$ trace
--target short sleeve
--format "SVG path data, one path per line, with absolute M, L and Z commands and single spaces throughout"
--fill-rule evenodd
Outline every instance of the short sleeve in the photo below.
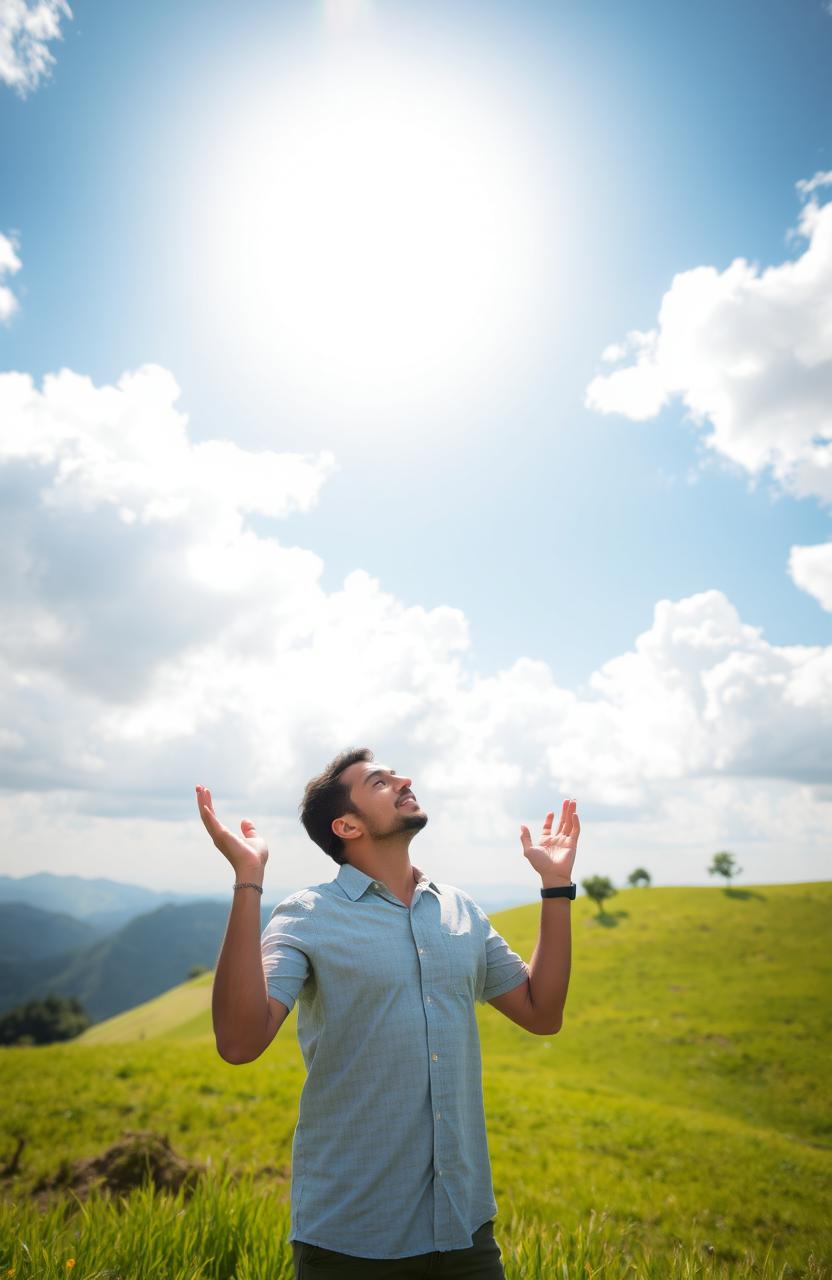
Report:
M 310 907 L 296 895 L 283 901 L 275 907 L 261 936 L 261 955 L 269 996 L 278 1000 L 291 1010 L 310 972 Z
M 474 904 L 484 932 L 486 961 L 484 983 L 477 995 L 478 1000 L 484 1003 L 513 989 L 528 978 L 528 969 L 524 961 L 495 929 L 481 908 Z

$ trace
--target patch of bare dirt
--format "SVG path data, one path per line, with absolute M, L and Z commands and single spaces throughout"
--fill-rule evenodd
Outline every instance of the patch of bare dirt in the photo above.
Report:
M 205 1170 L 205 1166 L 188 1160 L 174 1152 L 166 1136 L 150 1131 L 128 1131 L 123 1131 L 122 1138 L 98 1155 L 72 1161 L 63 1160 L 55 1174 L 42 1176 L 32 1187 L 32 1194 L 41 1199 L 53 1192 L 69 1190 L 83 1199 L 93 1187 L 115 1193 L 126 1193 L 150 1180 L 157 1190 L 176 1191 L 184 1185 L 186 1197 L 192 1192 L 198 1179 Z

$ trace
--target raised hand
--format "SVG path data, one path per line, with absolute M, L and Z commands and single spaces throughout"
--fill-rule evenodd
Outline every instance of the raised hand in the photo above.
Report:
M 552 832 L 554 810 L 546 815 L 538 843 L 533 845 L 528 827 L 521 825 L 521 838 L 524 855 L 543 879 L 544 887 L 569 883 L 572 877 L 572 870 L 575 861 L 580 824 L 576 809 L 576 800 L 568 799 L 563 802 L 559 824 L 556 831 Z
M 200 816 L 213 842 L 233 866 L 236 873 L 259 871 L 261 875 L 269 856 L 266 842 L 257 832 L 253 823 L 246 819 L 241 822 L 242 837 L 227 828 L 218 820 L 214 811 L 210 790 L 197 784 L 196 793 Z

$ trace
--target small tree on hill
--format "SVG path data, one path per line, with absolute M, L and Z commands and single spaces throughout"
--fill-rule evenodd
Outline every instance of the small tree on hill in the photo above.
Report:
M 714 854 L 712 862 L 708 870 L 708 874 L 717 874 L 725 877 L 729 882 L 729 886 L 733 877 L 739 874 L 742 869 L 737 865 L 733 854 L 727 851 L 721 851 Z
M 196 964 L 189 969 L 187 976 L 188 980 L 191 980 L 205 973 L 209 972 L 209 969 L 205 966 Z
M 649 873 L 646 869 L 639 867 L 629 874 L 628 881 L 629 884 L 635 887 L 642 883 L 649 887 L 651 881 L 651 877 Z
M 49 994 L 42 1000 L 30 1001 L 7 1012 L 0 1020 L 0 1045 L 25 1044 L 44 1044 L 75 1038 L 90 1025 L 90 1020 L 80 1002 L 74 997 L 66 998 Z
M 603 914 L 603 901 L 617 893 L 609 877 L 593 876 L 581 881 L 581 885 L 588 897 L 595 901 L 599 909 L 599 914 Z

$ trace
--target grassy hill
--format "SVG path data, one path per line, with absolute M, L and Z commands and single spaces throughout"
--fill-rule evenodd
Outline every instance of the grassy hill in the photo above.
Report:
M 78 1045 L 97 1045 L 123 1043 L 158 1038 L 213 1040 L 211 1021 L 211 996 L 214 972 L 207 972 L 174 988 L 155 998 L 93 1026 L 71 1043 Z
M 737 1270 L 749 1253 L 780 1268 L 754 1274 L 818 1277 L 832 1275 L 832 1115 L 828 1061 L 832 1012 L 832 963 L 828 941 L 832 883 L 773 886 L 627 889 L 612 899 L 604 917 L 585 897 L 573 903 L 573 968 L 563 1030 L 555 1037 L 532 1037 L 485 1005 L 479 1012 L 492 1163 L 509 1278 L 585 1275 L 577 1250 L 591 1223 L 604 1222 L 609 1254 L 592 1253 L 593 1276 L 694 1276 L 723 1259 Z M 126 1128 L 152 1128 L 168 1134 L 177 1151 L 252 1179 L 235 1213 L 266 1191 L 276 1214 L 284 1213 L 291 1140 L 304 1071 L 294 1033 L 295 1013 L 260 1060 L 237 1068 L 222 1062 L 214 1050 L 210 1016 L 210 975 L 206 975 L 96 1027 L 71 1044 L 0 1052 L 0 1083 L 5 1103 L 0 1121 L 0 1158 L 22 1133 L 28 1144 L 19 1174 L 5 1182 L 7 1196 L 19 1194 L 62 1159 L 94 1154 Z M 540 912 L 536 904 L 493 915 L 497 929 L 529 960 Z M 0 1272 L 15 1251 L 20 1218 L 0 1216 Z M 283 1275 L 285 1256 L 277 1250 L 267 1268 L 244 1273 Z M 639 1245 L 648 1259 L 640 1271 L 623 1267 Z M 549 1250 L 549 1261 L 528 1262 L 534 1249 Z M 672 1261 L 678 1244 L 686 1251 L 684 1265 Z

